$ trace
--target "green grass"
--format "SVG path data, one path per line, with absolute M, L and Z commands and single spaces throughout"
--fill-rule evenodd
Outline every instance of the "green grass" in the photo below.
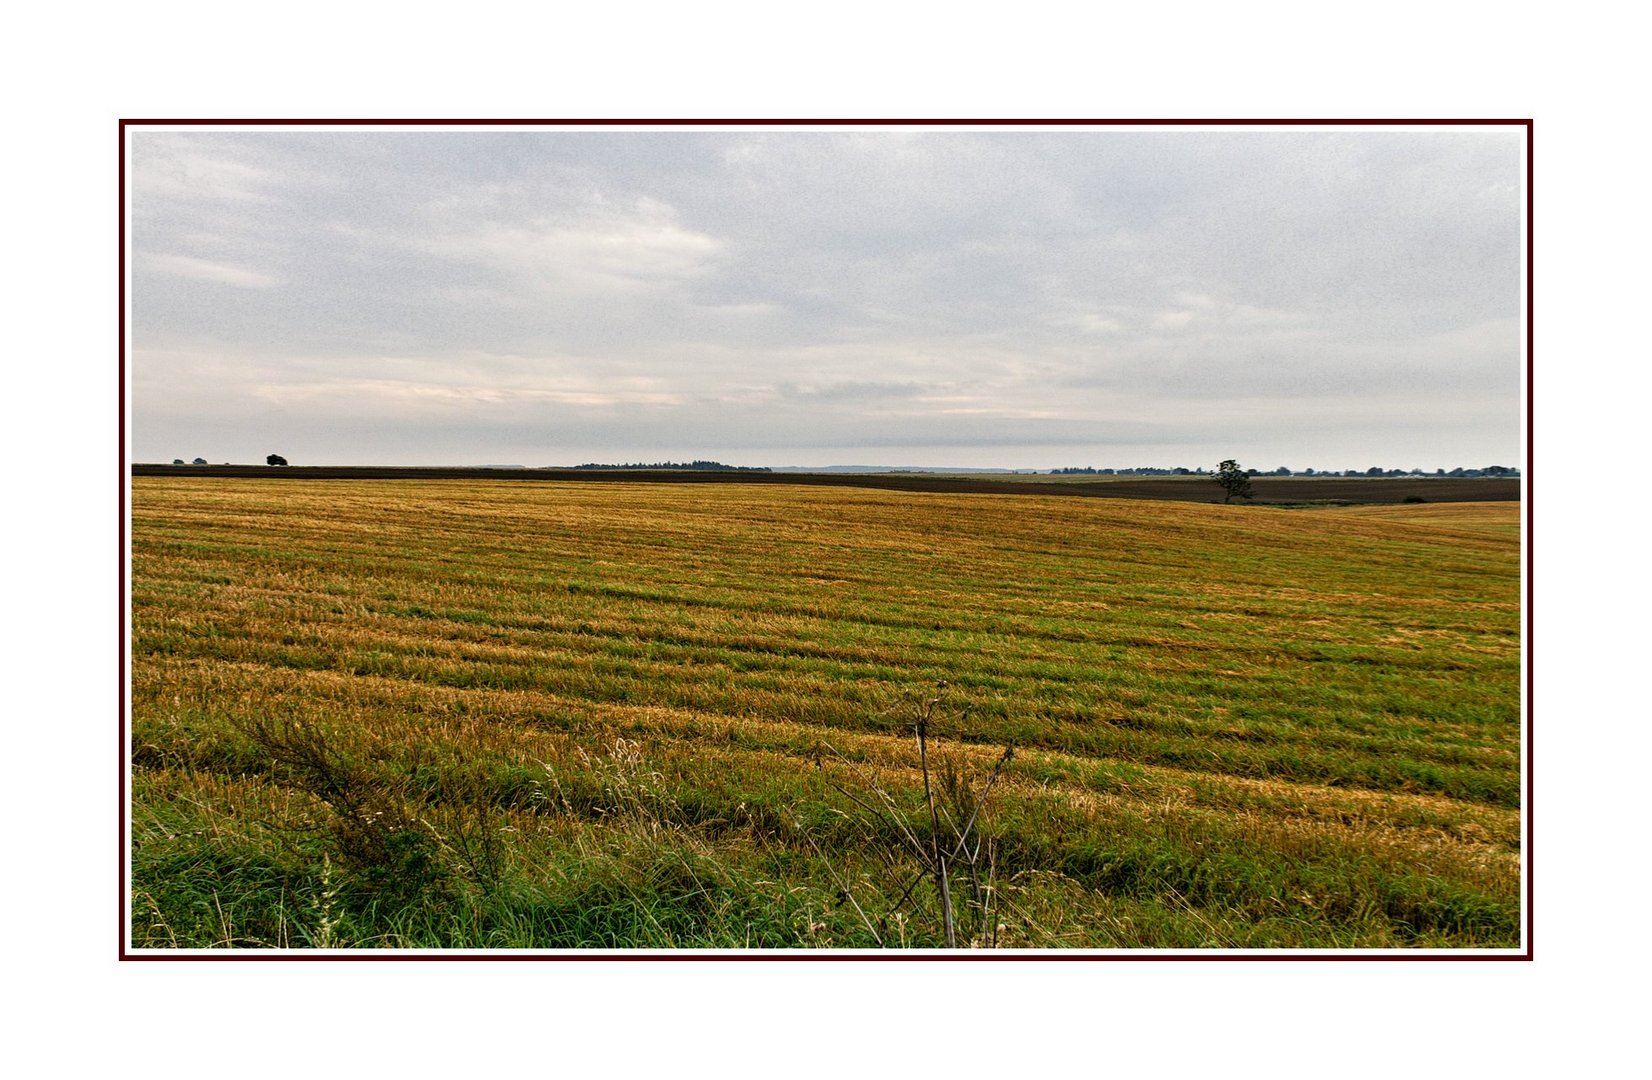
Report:
M 950 685 L 942 744 L 983 771 L 1008 740 L 1020 747 L 989 807 L 1006 897 L 1000 942 L 1032 947 L 1518 947 L 1520 939 L 1520 643 L 1518 506 L 1498 503 L 1299 509 L 776 486 L 137 478 L 133 486 L 133 943 L 140 947 L 869 947 L 873 938 L 839 888 L 844 880 L 890 944 L 937 945 L 936 899 L 925 886 L 897 905 L 911 878 L 892 838 L 846 796 L 873 777 L 918 819 L 908 701 L 940 679 Z

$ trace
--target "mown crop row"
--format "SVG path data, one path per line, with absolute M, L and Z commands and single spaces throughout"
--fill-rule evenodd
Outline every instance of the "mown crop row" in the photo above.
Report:
M 979 781 L 1008 742 L 1018 746 L 983 815 L 1002 897 L 997 944 L 1106 947 L 1511 947 L 1519 945 L 1520 655 L 1518 506 L 1492 503 L 1308 510 L 779 486 L 186 479 L 135 478 L 132 527 L 133 942 L 140 947 L 354 945 L 469 947 L 932 945 L 939 939 L 934 889 L 912 882 L 899 823 L 867 811 L 885 794 L 925 830 L 910 726 L 917 698 L 941 695 L 940 752 Z

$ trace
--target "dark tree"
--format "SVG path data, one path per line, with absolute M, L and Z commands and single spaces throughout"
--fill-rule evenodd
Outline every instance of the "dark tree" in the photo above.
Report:
M 175 458 L 172 463 L 174 465 L 183 465 L 186 463 L 180 458 Z
M 203 458 L 198 457 L 192 461 L 192 465 L 203 466 L 209 463 Z
M 1248 499 L 1254 497 L 1249 477 L 1233 458 L 1219 462 L 1215 482 L 1222 487 L 1225 493 L 1224 503 L 1230 502 L 1235 495 Z
M 275 454 L 269 454 L 266 459 L 266 464 L 272 466 L 284 466 L 288 465 L 288 461 L 282 456 Z

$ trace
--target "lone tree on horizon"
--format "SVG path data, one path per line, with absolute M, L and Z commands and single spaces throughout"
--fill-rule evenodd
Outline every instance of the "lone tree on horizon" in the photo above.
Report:
M 1223 489 L 1225 493 L 1224 503 L 1228 503 L 1236 495 L 1249 499 L 1253 498 L 1253 492 L 1248 475 L 1233 458 L 1221 461 L 1214 479 Z
M 266 464 L 270 466 L 284 466 L 288 465 L 288 461 L 282 456 L 275 454 L 269 454 L 266 459 Z

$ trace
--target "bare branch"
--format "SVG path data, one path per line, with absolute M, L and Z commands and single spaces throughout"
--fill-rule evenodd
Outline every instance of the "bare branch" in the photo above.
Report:
M 794 824 L 826 867 L 834 882 L 838 885 L 841 895 L 849 901 L 879 947 L 883 947 L 883 942 L 875 927 L 855 899 L 852 891 L 847 884 L 838 874 L 835 868 L 794 813 L 793 818 Z
M 898 805 L 876 780 L 828 743 L 822 742 L 818 746 L 823 746 L 861 778 L 865 786 L 882 800 L 886 809 L 880 810 L 869 805 L 844 787 L 833 782 L 832 787 L 879 819 L 893 824 L 913 847 L 921 859 L 926 859 L 923 844 L 906 823 Z
M 926 742 L 928 715 L 927 711 L 921 715 L 917 724 L 917 735 L 925 797 L 930 813 L 932 827 L 931 842 L 937 880 L 941 894 L 945 936 L 948 949 L 957 947 L 946 862 L 940 851 L 938 815 L 929 773 Z
M 960 851 L 965 840 L 972 829 L 987 798 L 1006 764 L 1013 760 L 1015 742 L 1011 741 L 995 765 L 983 790 L 976 802 L 971 815 L 960 838 L 959 847 L 954 850 L 954 857 Z

